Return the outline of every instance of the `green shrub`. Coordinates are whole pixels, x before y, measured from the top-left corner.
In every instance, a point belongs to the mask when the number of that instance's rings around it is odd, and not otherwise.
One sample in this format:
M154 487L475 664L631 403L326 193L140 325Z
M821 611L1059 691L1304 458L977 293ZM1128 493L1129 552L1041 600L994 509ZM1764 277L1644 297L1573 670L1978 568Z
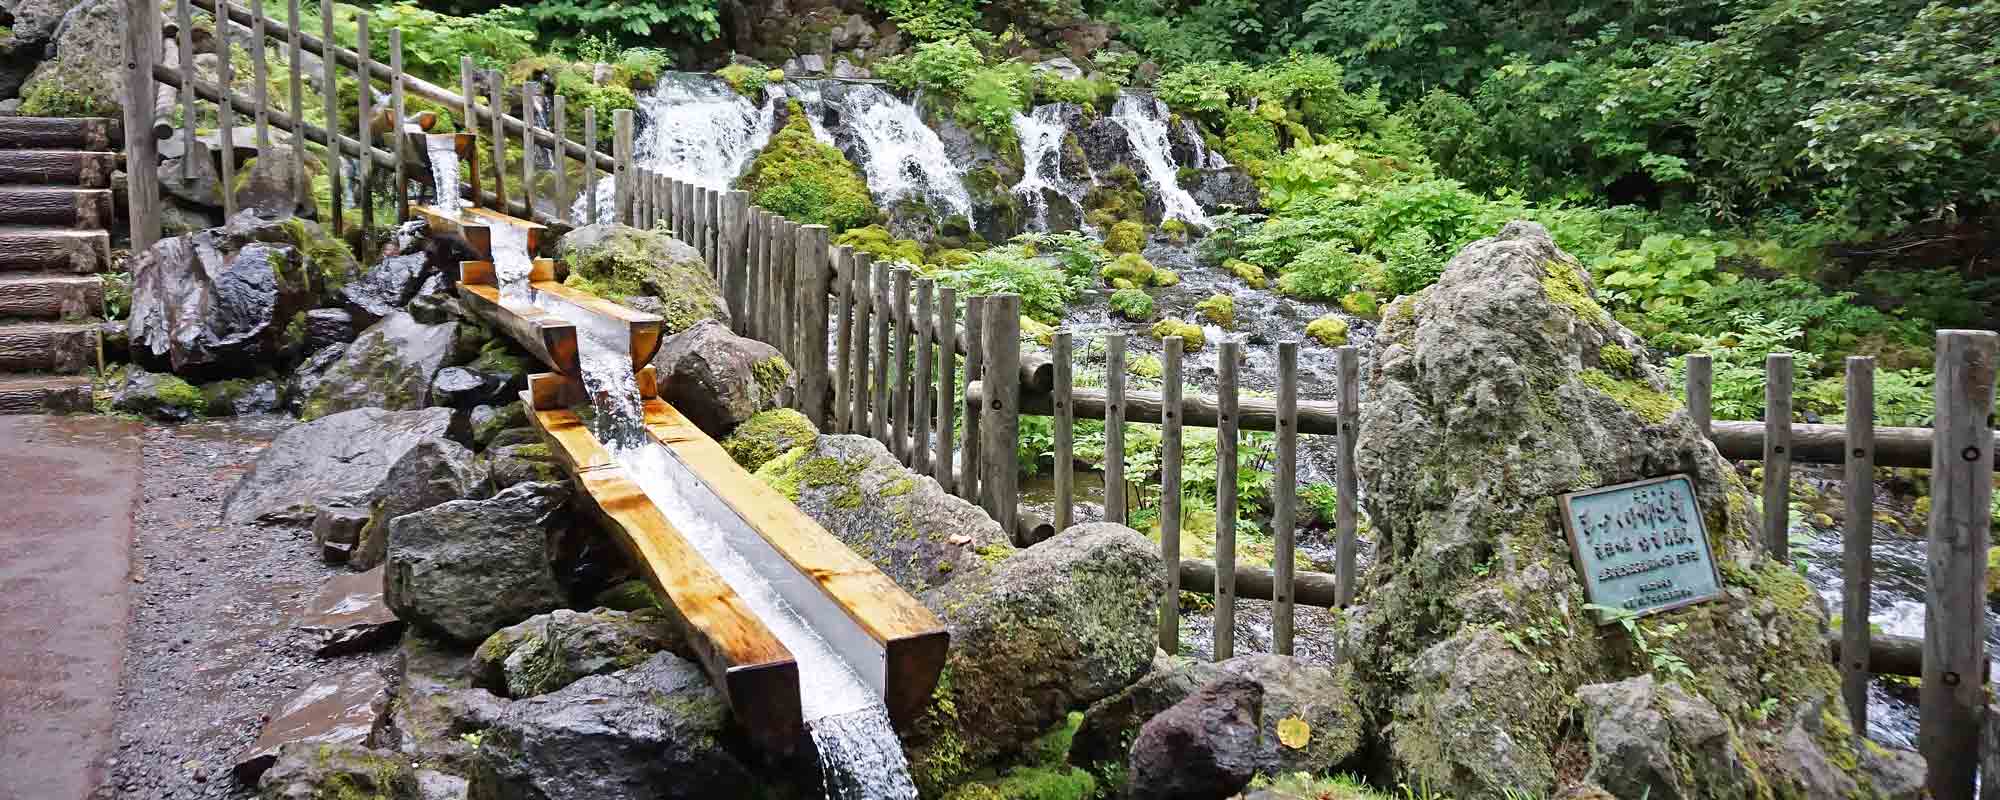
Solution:
M1158 356L1147 354L1134 359L1129 366L1130 371L1137 376L1154 380L1160 379L1164 374L1163 364Z
M456 87L462 57L471 56L476 66L487 69L505 68L534 55L535 27L518 8L504 6L469 16L458 16L434 11L407 1L375 6L370 12L370 45L377 54L389 52L390 31L401 29L405 68L419 77Z
M1128 320L1139 322L1151 320L1155 304L1151 296L1143 290L1135 288L1127 288L1114 291L1108 300L1113 311Z
M1373 258L1353 252L1346 243L1337 240L1320 243L1300 254L1279 277L1278 290L1285 295L1302 299L1334 300L1357 289L1372 287L1379 283L1381 266Z
M1377 296L1372 292L1364 290L1343 295L1340 300L1340 304L1344 311L1351 315L1367 319L1378 319L1380 314L1380 305Z
M862 174L839 150L815 139L803 111L794 101L789 121L755 160L738 185L751 194L752 202L801 224L825 224L838 232L872 223L879 215Z
M1086 281L1072 278L1059 269L1031 254L1022 245L1007 245L986 250L961 267L940 270L935 274L939 283L956 287L962 297L1011 293L1021 296L1023 315L1044 323L1053 324L1060 321L1074 299L1087 285Z

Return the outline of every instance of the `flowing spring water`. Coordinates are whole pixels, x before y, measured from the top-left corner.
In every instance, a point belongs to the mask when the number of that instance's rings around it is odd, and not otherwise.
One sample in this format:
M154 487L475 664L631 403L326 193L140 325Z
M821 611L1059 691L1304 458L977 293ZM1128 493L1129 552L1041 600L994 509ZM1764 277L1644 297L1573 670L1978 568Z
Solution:
M698 186L721 190L728 189L771 137L776 103L756 104L713 75L671 72L662 74L652 90L640 98L637 116L644 126L634 141L634 163L640 168ZM600 181L595 197L579 197L574 211L578 219L587 218L590 201L598 203L600 215L607 218L612 209L616 191L611 180Z
M1208 218L1194 198L1178 184L1178 166L1173 159L1167 125L1169 113L1164 103L1152 96L1122 91L1113 108L1111 117L1125 129L1132 148L1145 167L1147 181L1164 202L1166 217L1179 219L1192 225L1207 226Z
M1033 210L1031 229L1041 231L1049 230L1049 200L1046 193L1052 191L1065 198L1077 209L1083 208L1084 187L1065 179L1062 174L1063 141L1067 131L1061 119L1061 107L1055 103L1036 107L1030 114L1015 114L1013 120L1023 158L1023 176L1011 191L1028 203Z
M465 207L466 203L459 195L459 159L454 138L447 136L425 136L426 151L433 179L435 205L453 210Z
M889 206L908 199L929 204L935 216L972 215L972 203L961 168L952 160L938 134L925 124L915 106L873 85L822 86L819 81L800 81L787 85L811 117L816 137L841 149L862 168L872 194L880 205ZM822 121L829 116L836 121L830 126Z
M493 225L488 227L496 280L503 300L515 302L532 302L532 293L527 280L532 270L532 259L527 251L528 237L526 228L513 225Z

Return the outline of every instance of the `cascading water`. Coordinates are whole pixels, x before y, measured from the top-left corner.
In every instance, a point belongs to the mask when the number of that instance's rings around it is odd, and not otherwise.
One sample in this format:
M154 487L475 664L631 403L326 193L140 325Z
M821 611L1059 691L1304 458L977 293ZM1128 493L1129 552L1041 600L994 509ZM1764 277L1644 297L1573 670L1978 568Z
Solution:
M688 73L663 73L651 91L638 99L638 117L644 124L634 143L634 163L640 168L703 187L726 191L771 137L776 103L755 104L712 75ZM616 195L612 180L600 181L595 198L602 218L608 218ZM579 197L575 211L577 218L587 219L590 197Z
M1167 126L1169 112L1164 103L1151 96L1129 92L1121 92L1110 115L1126 132L1134 152L1145 167L1147 181L1163 201L1166 217L1205 227L1208 223L1208 218L1198 203L1178 183L1178 166L1173 159Z
M906 199L928 203L937 218L954 214L970 217L973 208L962 170L953 162L938 134L925 124L915 106L873 85L841 85L835 90L805 81L787 85L811 117L816 137L841 149L862 168L873 197L886 208ZM830 127L820 121L831 110L838 121Z
M433 179L435 204L446 209L458 210L467 204L459 195L459 159L454 138L447 136L426 136L425 140L427 156Z
M1061 105L1047 104L1034 108L1031 114L1015 114L1013 120L1023 157L1023 176L1011 191L1029 204L1032 211L1031 230L1049 231L1049 200L1046 193L1052 191L1069 200L1078 210L1083 207L1084 188L1064 178L1062 172L1063 143L1067 130L1061 119Z
M504 301L521 302L532 302L531 291L527 280L532 271L532 261L528 251L528 236L526 228L512 225L493 225L488 227L496 280L500 288L500 296Z

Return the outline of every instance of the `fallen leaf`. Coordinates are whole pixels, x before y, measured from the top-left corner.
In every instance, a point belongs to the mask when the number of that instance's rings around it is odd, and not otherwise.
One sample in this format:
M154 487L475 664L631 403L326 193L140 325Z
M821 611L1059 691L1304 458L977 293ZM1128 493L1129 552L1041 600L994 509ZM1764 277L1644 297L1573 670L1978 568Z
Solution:
M1302 749L1309 742L1311 733L1310 725L1303 720L1295 717L1289 717L1278 722L1277 727L1278 736L1282 744L1293 749Z

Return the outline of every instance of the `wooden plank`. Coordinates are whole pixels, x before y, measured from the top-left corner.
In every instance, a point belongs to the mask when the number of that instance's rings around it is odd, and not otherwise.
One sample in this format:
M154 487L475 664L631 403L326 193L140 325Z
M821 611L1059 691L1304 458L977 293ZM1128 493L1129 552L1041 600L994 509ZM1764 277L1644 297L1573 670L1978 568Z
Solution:
M123 144L123 121L100 118L55 118L10 116L0 118L0 147L24 149L71 149L101 151L113 151Z
M1975 795L1987 693L1977 677L1988 663L1986 648L1986 576L1994 476L1991 419L1995 406L1996 357L2000 357L2000 336L1993 331L1941 330L1937 332L1934 393L1937 442L1931 468L1931 510L1929 523L1923 673L1920 701L1919 750L1929 766L1928 787L1937 800L1971 800Z
M531 409L538 411L568 409L588 403L590 399L580 379L571 379L557 373L534 373L529 375L527 393ZM652 396L657 396L656 386Z
M1234 656L1235 593L1234 580L1236 537L1238 453L1237 406L1238 362L1241 357L1241 343L1234 337L1225 337L1219 346L1217 397L1219 409L1216 452L1217 476L1215 561L1217 573L1215 592L1214 660L1226 660Z
M871 378L872 334L871 304L857 302L854 306L852 369L852 400L850 404L849 432L860 435L872 435L871 401L873 386ZM874 290L871 276L873 265L872 256L864 252L854 252L853 259L850 299L866 297Z
M219 140L222 144L219 155L221 193L225 220L233 219L237 209L233 188L235 184L235 104L233 85L233 66L229 41L229 24L226 12L216 16L214 38L220 56L217 60L217 82L222 91L218 101L218 124ZM329 111L327 118L329 128L335 127L334 121L339 117ZM329 98L336 89L330 80L328 86ZM221 6L226 10L231 6L225 1ZM333 0L325 0L330 9ZM329 110L334 102L329 100Z
M1793 363L1790 354L1772 353L1766 359L1765 416L1765 449L1763 454L1762 531L1763 548L1767 556L1789 563L1789 501L1790 465L1789 443L1792 408Z
M0 261L0 271L50 271L72 273L94 273L106 270L110 265L109 233L104 230L81 230L73 228L40 227L0 224L0 251L8 255Z
M1844 476L1845 519L1843 525L1843 594L1841 634L1843 652L1856 654L1855 658L1842 660L1843 697L1847 705L1857 748L1861 746L1866 734L1868 686L1871 679L1864 655L1869 652L1872 572L1873 497L1874 363L1872 357L1854 356L1846 359L1846 426L1849 450Z
M537 259L538 272L543 264L547 264L546 278L535 279L531 283L533 290L556 296L592 314L626 326L634 371L642 369L650 363L661 342L664 323L663 318L656 314L638 311L564 285L553 280L553 260Z
M731 190L726 194L728 230L728 239L726 269L723 287L730 304L732 317L740 327L743 315L747 313L744 296L747 288L749 251L747 238L748 230L749 200L747 191Z
M1296 468L1297 460L1297 356L1299 343L1296 339L1277 343L1277 384L1278 420L1273 487L1273 515L1272 522L1274 543L1273 570L1273 652L1279 655L1294 655L1295 603L1296 502L1297 486Z
M176 31L179 98L183 123L181 127L183 152L179 179L186 183L194 180L196 158L188 155L197 152L196 142L198 117L194 89L195 68L194 63L196 55L193 43L193 19L192 4L185 2L176 2ZM293 113L302 113L302 108L294 102ZM295 9L298 0L291 0ZM294 70L298 59L294 56Z
M62 323L32 322L0 325L0 371L41 371L71 373L95 366L98 343L98 332L95 323Z
M938 301L940 323L938 327L948 341L939 348L940 366L934 400L937 423L935 438L935 453L932 460L934 477L947 494L954 493L956 487L954 461L954 450L956 419L957 357L955 353L957 342L957 300L955 287L947 285L940 287Z
M828 429L831 423L832 398L831 379L827 357L829 313L827 260L830 243L830 232L828 226L815 224L797 227L794 238L797 296L796 351L801 365L799 394L800 404L806 416L819 428ZM712 230L713 206L704 192L702 216L703 238L706 242Z
M268 64L265 41L267 24L262 1L247 3L252 15L251 38L251 55L254 83L253 87L255 140L260 154L269 152L270 139L269 132Z
M1292 594L1296 605L1326 608L1338 608L1336 577L1329 573L1303 571L1292 574ZM1239 599L1270 600L1277 596L1279 586L1284 585L1275 570L1243 565L1239 563L1233 569L1235 593ZM1208 594L1214 594L1217 566L1213 562L1185 559L1179 562L1178 577L1180 591Z
M973 388L978 385L984 372L984 323L987 298L978 296L966 298L966 320L962 335L967 344L965 388L963 389L966 406L960 458L962 466L959 483L960 497L977 505L981 504L981 471L980 451L982 435L980 429L984 404L974 399ZM883 405L878 397L876 408L879 413Z
M115 153L69 150L0 150L0 184L44 184L97 189L110 188L110 174L121 166L121 159Z
M1710 435L1712 428L1712 358L1705 354L1691 354L1686 357L1686 394L1690 418L1704 436Z
M1356 465L1359 421L1358 350L1350 344L1337 350L1337 368L1339 420L1337 430L1340 451L1336 477L1336 537L1337 541L1336 568L1340 607L1345 608L1352 605L1356 591L1357 576L1355 566L1358 493L1358 470Z
M589 224L598 224L602 221L600 217L598 193L599 169L594 163L586 163L584 171L584 191L589 200L587 207L587 220ZM597 148L597 131L596 110L594 106L586 106L584 113L584 146L588 151L595 152Z
M109 189L87 189L59 186L0 186L0 220L13 225L60 226L78 229L103 229L113 227L113 196Z
M933 348L930 335L935 326L934 296L936 288L934 278L920 278L916 284L916 321L915 364L911 386L911 405L910 468L920 474L929 473L931 448L930 437L931 389L934 379Z
M1182 369L1183 339L1173 335L1163 339L1163 371L1164 405L1161 460L1162 478L1159 521L1161 549L1166 585L1160 600L1158 634L1160 647L1170 656L1178 653L1179 615L1179 571L1177 566L1180 561L1182 438Z
M285 31L287 45L288 91L286 111L298 119L304 120L305 109L303 97L301 32L300 27L300 0L287 0L287 13ZM305 147L296 135L291 141L295 174L305 175ZM186 8L189 3L176 3L181 7Z
M800 309L796 301L797 277L797 223L778 216L774 243L777 253L775 264L778 272L775 285L780 288L775 297L780 325L776 344L796 370L805 358L799 348ZM781 402L796 409L803 384L803 375L793 385L781 390ZM691 207L688 216L692 218Z
M401 28L393 28L390 32L390 47L391 69L394 76L391 82L391 100L393 112L388 134L393 140L396 163L394 178L395 182L396 205L399 223L408 221L410 201L408 189L409 179L407 164L409 160L408 143L409 138L403 127L406 116L403 76L403 50Z
M1054 453L1053 473L1055 489L1054 527L1057 532L1068 530L1074 522L1074 448L1073 444L1074 416L1070 401L1072 386L1071 362L1072 358L1072 335L1068 328L1056 330L1051 341L1052 356L1055 362L1054 411L1052 426Z
M570 376L581 376L576 330L574 324L533 306L518 304L501 300L497 287L459 282L459 294L467 309L493 322L552 370Z
M1106 386L1101 418L1105 420L1104 496L1105 520L1119 524L1129 524L1124 473L1125 461L1124 444L1126 356L1126 334L1110 333L1105 336L1106 362ZM1077 416L1075 396L1072 391L1071 414Z
M833 314L835 331L834 344L835 363L833 386L833 411L830 429L835 433L846 434L852 431L854 387L853 382L853 316L852 291L853 250L846 246L838 246L832 253L835 271Z
M336 239L343 235L345 224L343 209L343 181L339 146L327 146L326 151L326 173L329 177L331 229ZM336 59L322 59L323 118L329 134L337 130L338 110L338 96L337 63ZM320 0L321 37L323 41L333 41L333 23L336 5L335 0ZM469 55L464 62L470 63Z
M716 443L669 405L656 399L645 404L648 430L801 574L813 581L824 595L882 647L885 664L883 693L892 721L907 727L926 709L944 664L949 633L929 610L869 562L861 558L772 487L745 471Z
M890 315L878 313L873 318L872 344L874 352L872 370L873 382L870 420L872 437L888 446L892 457L898 454L890 435L890 420L893 415L890 399ZM890 261L872 263L872 289L878 310L888 307L891 282L890 278L891 266Z
M805 732L796 664L792 656L749 607L666 518L621 467L603 466L571 471L584 505L632 558L663 601L670 621L686 637L711 681L729 703L735 720L761 745L787 753ZM565 464L609 459L587 432L575 435L584 425L571 411L539 411L529 415Z
M371 17L368 13L356 14L359 68L360 84L368 90L357 91L358 115L356 138L364 147L372 148L375 140L373 133L372 84L366 77L371 71L371 42L368 23ZM356 199L361 218L361 251L358 255L363 266L373 264L373 248L370 243L374 227L374 198L372 182L373 160L361 157L359 165L359 178ZM225 125L225 138L230 136Z
M505 76L499 70L491 70L486 74L490 84L488 111L491 122L489 141L493 149L493 191L495 199L495 207L503 213L507 213L510 207L506 175L507 140L504 134L503 121L505 114Z
M891 425L894 442L889 449L907 467L911 462L912 393L911 378L912 317L903 311L910 306L912 269L900 266L895 268L892 301L897 311L892 322L894 376L890 385Z
M103 311L103 278L94 275L36 274L15 275L0 274L0 318L70 319L77 320L96 316Z
M573 224L573 199L569 192L567 145L566 97L558 92L552 98L552 122L556 156L553 160L553 177L558 219L565 225Z
M154 137L155 93L154 67L159 59L161 40L158 5L144 0L125 0L126 19L134 22L122 26L126 59L124 74L123 110L126 152L128 156L128 225L133 251L143 251L160 239L162 209L158 176L158 140ZM189 62L192 56L180 56Z
M522 114L524 122L522 130L523 155L521 193L524 206L530 210L527 216L533 216L532 210L536 192L535 170L536 142L534 119L535 100L537 95L535 82L531 79L521 83Z
M1020 416L1018 383L1003 381L996 383L985 404L981 426L981 487L989 513L1002 529L1013 534L1015 546L1032 545L1017 531L1019 465L1018 461L1019 421ZM985 366L995 375L1015 375L1020 353L1020 299L1018 295L1002 293L986 298L982 337Z

